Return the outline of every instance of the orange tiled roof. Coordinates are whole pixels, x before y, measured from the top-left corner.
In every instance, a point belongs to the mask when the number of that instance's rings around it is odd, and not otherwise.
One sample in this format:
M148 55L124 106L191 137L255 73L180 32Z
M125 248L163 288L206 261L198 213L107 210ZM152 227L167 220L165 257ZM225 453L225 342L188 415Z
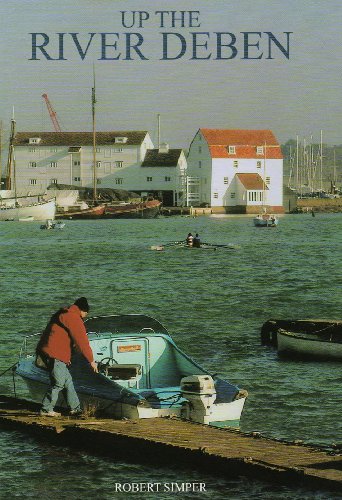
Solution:
M236 174L236 175L243 185L247 190L261 190L268 189L268 187L264 184L263 180L259 174L257 173L238 173L240 174Z
M200 130L208 144L212 158L264 158L264 154L261 155L256 153L256 146L266 146L266 159L282 159L283 157L279 143L271 130L239 130L217 129L211 129L201 128ZM229 154L228 146L235 146L235 154Z

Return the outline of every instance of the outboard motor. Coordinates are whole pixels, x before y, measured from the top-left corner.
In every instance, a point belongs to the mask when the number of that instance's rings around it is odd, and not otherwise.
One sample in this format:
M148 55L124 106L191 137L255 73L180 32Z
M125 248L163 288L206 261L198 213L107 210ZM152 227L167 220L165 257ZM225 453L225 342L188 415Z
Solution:
M207 424L211 421L211 409L216 399L216 392L213 378L209 375L193 375L191 376L183 377L180 384L182 396L187 400L183 405L181 414L182 418L200 423Z

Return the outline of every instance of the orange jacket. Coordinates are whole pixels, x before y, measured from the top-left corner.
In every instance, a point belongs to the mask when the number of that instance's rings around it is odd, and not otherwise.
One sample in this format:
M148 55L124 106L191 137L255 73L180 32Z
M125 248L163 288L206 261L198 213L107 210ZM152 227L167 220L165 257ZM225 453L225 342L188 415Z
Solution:
M80 310L75 304L62 311L57 318L56 314L56 322L50 321L39 342L37 348L45 353L51 358L57 359L67 364L70 364L71 358L71 353L73 345L82 353L89 363L94 361L92 350L90 346L83 320L80 314ZM69 330L70 336L68 333L59 323L63 324Z

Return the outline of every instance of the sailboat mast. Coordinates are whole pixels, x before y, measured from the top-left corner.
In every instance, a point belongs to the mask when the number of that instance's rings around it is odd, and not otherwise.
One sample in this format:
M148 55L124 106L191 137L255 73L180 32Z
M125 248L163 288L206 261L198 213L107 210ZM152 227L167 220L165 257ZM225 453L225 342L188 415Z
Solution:
M266 183L266 160L267 156L266 147L266 142L265 140L264 147L264 171L263 190L263 207L264 212L267 212L267 202Z
M2 143L3 127L3 123L1 119L0 124L0 191L2 188Z
M299 188L299 137L297 134L296 139L296 190L298 194Z
M320 134L320 191L323 192L323 132L321 129Z
M14 147L13 145L15 133L15 127L16 123L14 117L14 109L11 121L11 131L10 135L9 148L7 166L7 176L6 189L9 190L12 188L12 175L13 153Z
M97 186L96 163L96 131L95 108L96 101L95 78L95 71L94 69L93 77L92 100L92 121L93 143L93 200L94 204L96 204L97 198Z
M157 115L158 129L158 150L160 149L161 141L161 119L160 114Z

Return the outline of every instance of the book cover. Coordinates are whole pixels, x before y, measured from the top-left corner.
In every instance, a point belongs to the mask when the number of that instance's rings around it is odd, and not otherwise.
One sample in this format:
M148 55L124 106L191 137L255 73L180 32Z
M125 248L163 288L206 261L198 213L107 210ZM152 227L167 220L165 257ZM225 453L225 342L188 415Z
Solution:
M318 144L321 140L332 146L341 144L341 32L342 6L338 0L241 0L237 2L222 0L160 0L152 3L138 0L5 0L0 5L1 24L0 73L1 89L0 113L2 142L1 173L2 188L6 188L7 158L11 119L14 115L18 132L92 132L92 108L96 103L96 131L148 131L155 146L161 142L187 153L198 129L271 130L281 145L299 138ZM281 236L283 245L271 242L274 264L270 275L258 267L265 254L255 257L266 242L261 242L245 260L230 266L227 281L233 290L226 301L226 282L217 291L227 260L222 260L215 270L215 259L190 262L182 257L171 267L145 248L161 249L159 237L181 240L193 226L222 239L227 246L232 239L227 230L191 221L188 226L180 221L175 229L155 227L153 234L137 226L133 235L116 226L110 235L82 229L50 248L45 238L36 245L27 227L6 226L3 249L12 244L11 256L5 252L2 257L7 272L3 286L3 334L11 337L1 355L1 368L7 369L7 354L16 352L16 331L24 331L28 325L43 325L55 303L58 307L76 294L88 296L95 314L106 314L111 306L132 313L136 306L174 324L182 344L181 327L190 332L188 348L200 358L207 349L210 368L226 355L214 350L214 337L207 338L217 327L217 316L226 326L227 309L234 310L232 324L245 333L242 317L253 334L261 323L260 308L254 299L267 296L270 301L261 307L266 319L277 314L309 317L318 311L328 318L338 316L338 306L331 301L324 276L316 276L326 256L309 254L298 225L295 246L300 260L296 262L289 248L280 271L275 253L285 252L290 236ZM3 477L7 495L25 487L32 495L42 492L52 498L83 498L86 489L103 499L116 498L115 494L143 498L181 493L209 495L213 498L243 498L269 494L268 486L221 480L195 471L158 470L135 459L133 464L112 462L84 455L55 450L51 455L42 445L35 454L36 442L5 434L0 462L7 465ZM251 399L248 422L278 438L274 425L287 421L287 406L281 410L282 394L277 393L274 400L281 417L262 414L264 404L269 409L269 401L255 382L264 368L261 359L276 372L274 365L255 348L252 354L239 344L240 338L235 338L237 358L234 375L245 378L258 396ZM332 422L340 410L330 409L325 416L322 408L316 420L324 424L330 437L334 434ZM290 428L279 433L286 438L297 436L300 411L291 407ZM311 270L323 287L312 292L306 302L297 300L315 287L307 277ZM12 447L24 480L10 475ZM190 301L179 294L188 286L193 294ZM245 248L257 241L244 233ZM271 498L283 498L281 488L275 488ZM320 428L313 427L313 439L320 440ZM330 391L337 386L332 367ZM25 247L34 255L28 264ZM309 398L313 390L309 383L305 397ZM329 274L337 273L332 259ZM212 289L205 294L209 275ZM296 381L298 385L303 373L298 369ZM244 272L248 263L253 279ZM80 467L84 484L78 484ZM265 387L271 382L263 372ZM122 244L118 233L127 238ZM262 368L253 375L255 365ZM112 253L117 260L108 261ZM338 157L337 176L340 180ZM310 421L315 419L308 410Z

